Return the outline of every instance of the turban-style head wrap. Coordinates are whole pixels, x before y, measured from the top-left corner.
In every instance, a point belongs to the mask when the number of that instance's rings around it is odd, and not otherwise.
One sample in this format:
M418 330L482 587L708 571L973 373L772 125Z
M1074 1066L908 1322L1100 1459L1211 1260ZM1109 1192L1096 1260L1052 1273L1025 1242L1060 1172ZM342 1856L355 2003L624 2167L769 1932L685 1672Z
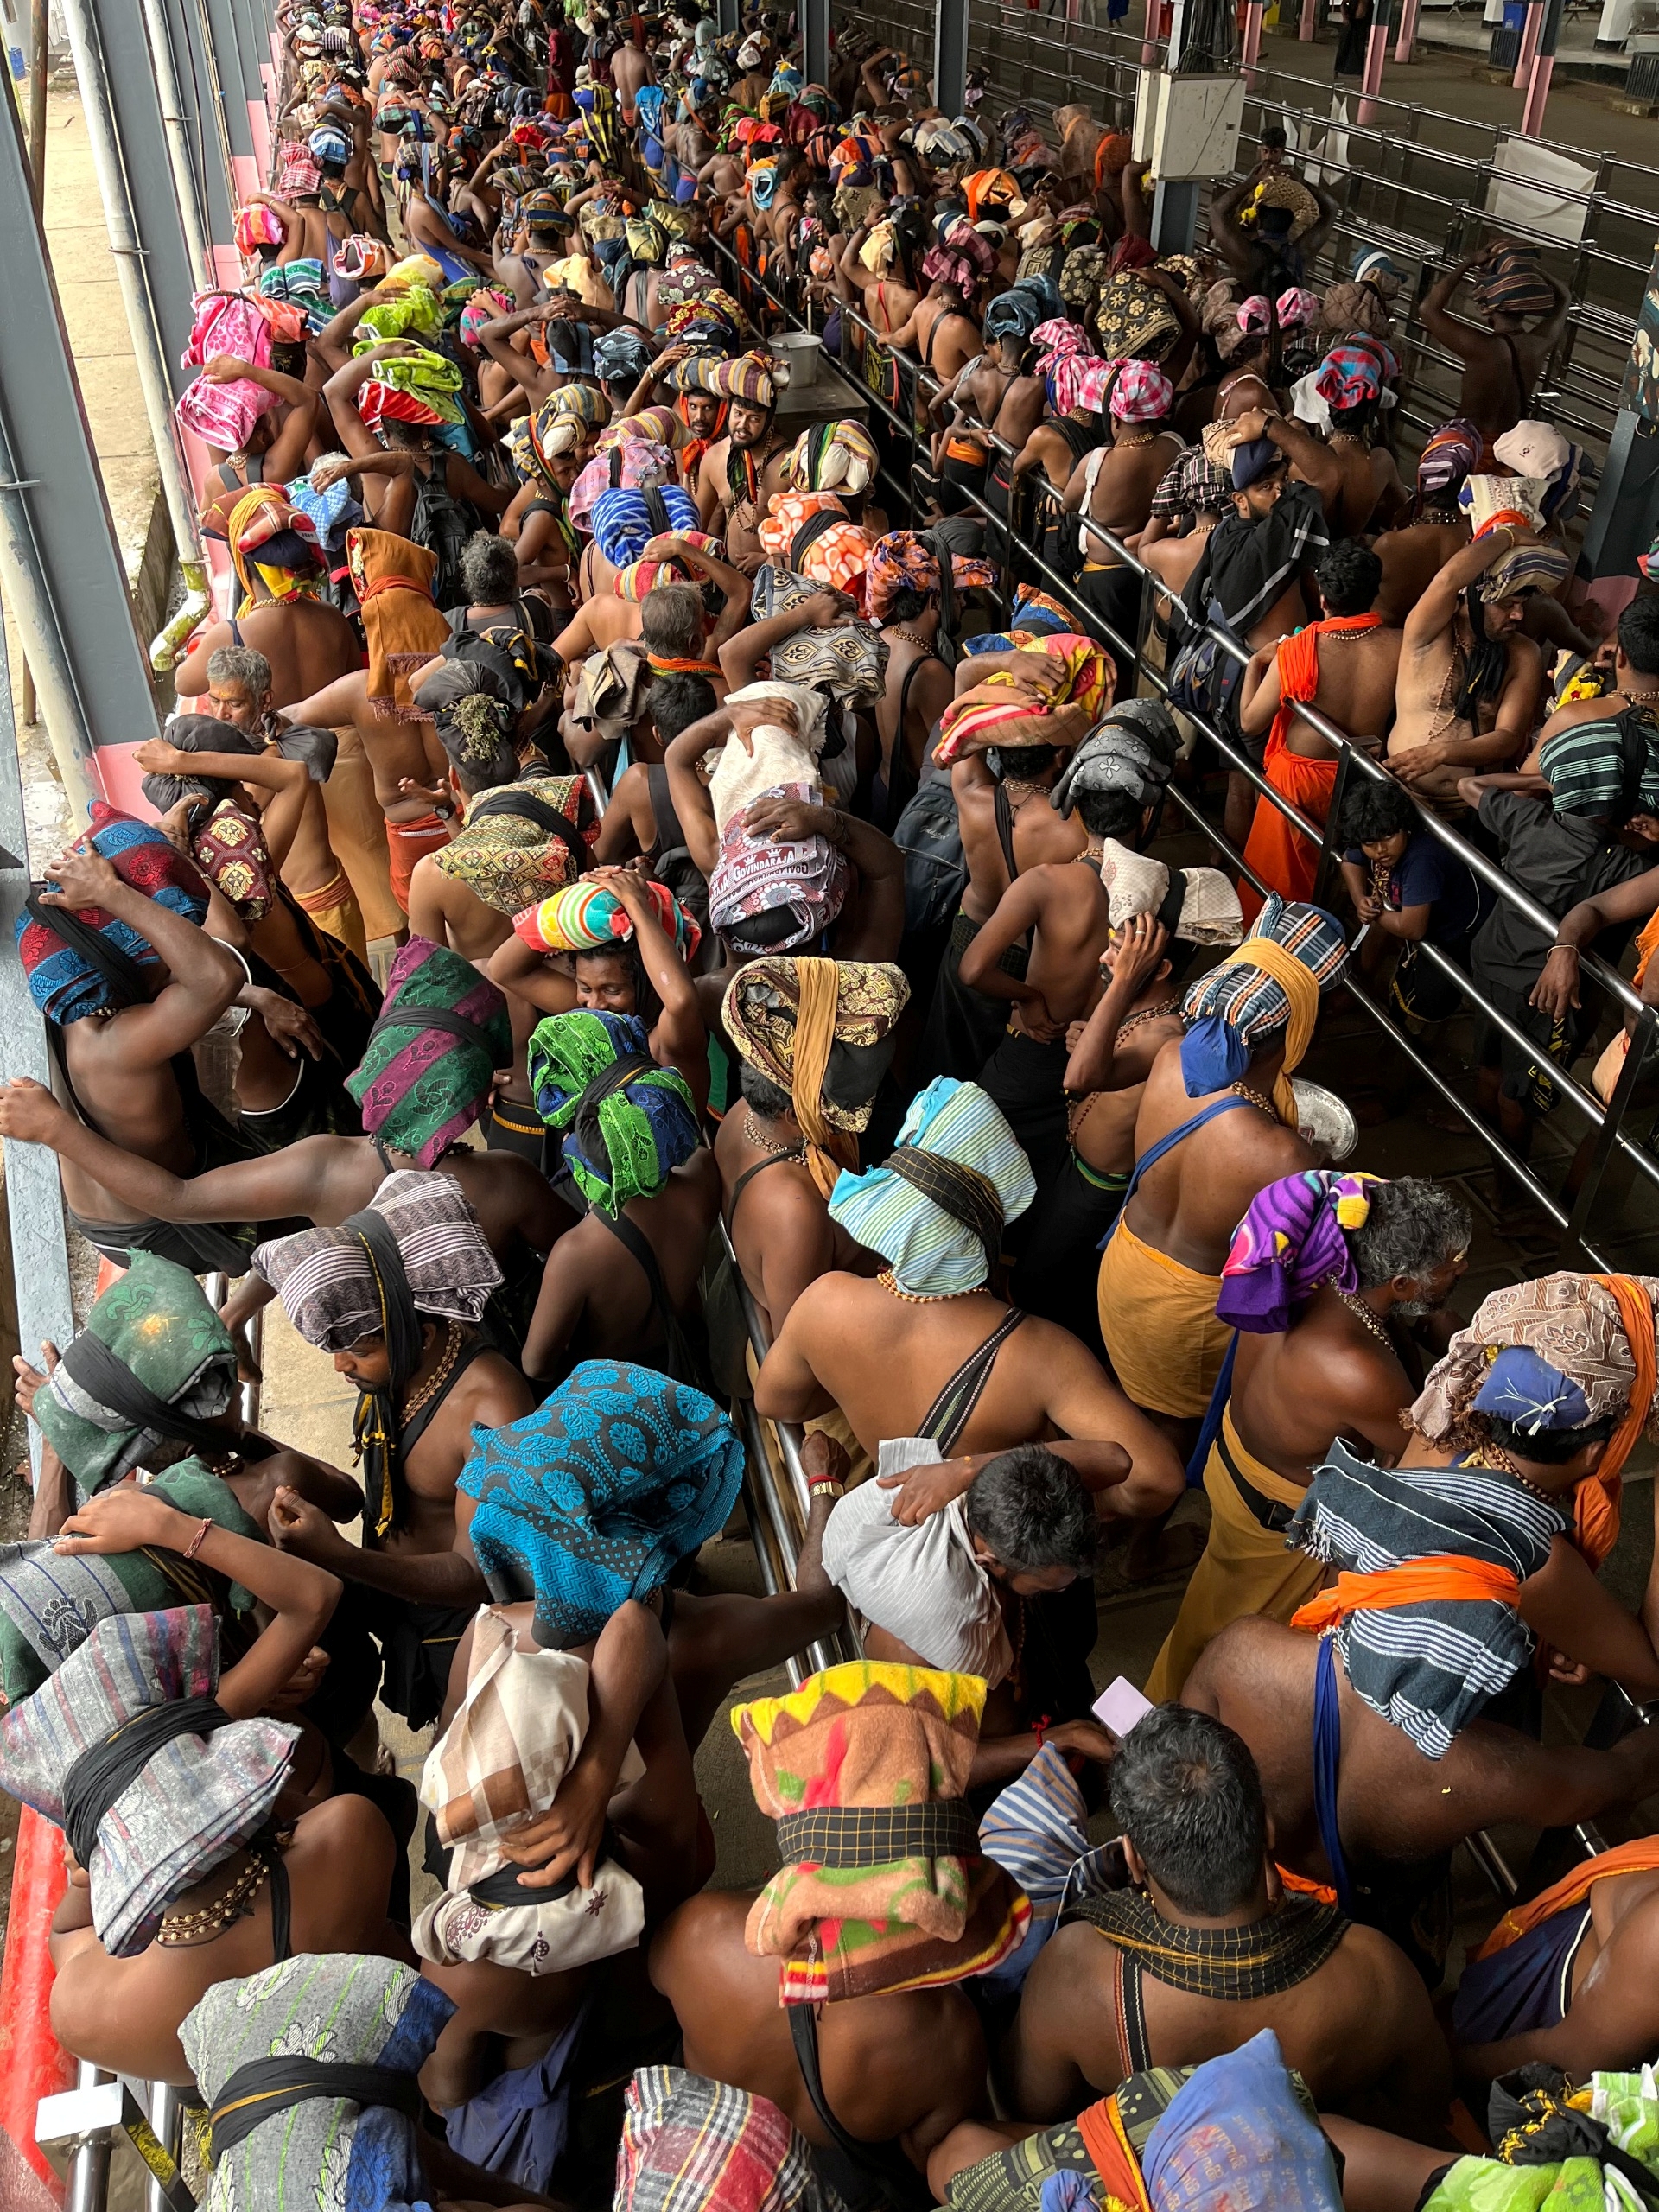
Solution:
M759 350L753 350L734 359L700 365L700 387L726 399L768 411L775 407L778 387L785 380L772 356Z
M19 956L34 1002L46 1018L62 1026L84 1018L137 1005L147 1001L159 957L145 938L99 907L78 910L39 906L32 892L16 926ZM79 841L111 862L123 882L200 926L206 919L208 899L198 869L157 830L94 799L88 807L92 830Z
M586 779L581 776L537 778L488 789L469 804L464 825L435 858L439 872L464 885L486 906L511 918L556 888L570 884L588 864L599 823Z
M971 296L980 281L992 273L996 264L995 250L963 216L952 213L940 216L937 227L938 243L925 251L921 262L921 274L927 283L946 282Z
M355 400L362 421L371 429L395 420L417 428L461 424L466 418L456 396L463 383L461 370L436 353L423 348L412 354L381 357L375 364L374 374L359 387Z
M484 324L512 312L512 301L507 294L488 287L480 287L469 296L462 309L457 327L460 342L473 351L478 351L480 342L478 334Z
M830 1215L859 1242L885 1257L900 1289L928 1296L967 1291L988 1281L1007 1224L1029 1209L1037 1189L1027 1159L1000 1109L978 1085L939 1077L912 1101L887 1160L861 1173L842 1173L830 1198Z
M1360 252L1357 257L1352 272L1355 282L1372 287L1386 300L1397 293L1402 281L1400 274L1385 249L1375 248Z
M862 425L849 420L817 424L802 433L784 465L785 480L797 492L839 492L855 497L867 490L877 470L878 457L874 442Z
M1201 445L1185 448L1164 475L1154 494L1151 512L1166 521L1204 512L1227 512L1233 487L1230 469L1224 469L1210 460Z
M312 131L307 142L309 153L321 168L331 165L344 168L351 156L351 143L344 130L331 124L320 126Z
M1029 281L1017 284L990 300L982 316L982 334L988 344L993 344L1006 336L1025 340L1032 338L1039 324L1050 318L1051 309Z
M1516 316L1548 315L1556 304L1556 294L1544 276L1537 256L1529 249L1510 245L1500 251L1484 268L1473 273L1473 288L1477 297L1487 313Z
M1189 1097L1220 1091L1243 1077L1257 1052L1281 1032L1285 1033L1283 1071L1274 1087L1274 1103L1281 1122L1293 1128L1299 1125L1290 1077L1312 1039L1320 995L1335 985L1346 968L1346 944L1341 925L1332 915L1310 904L1286 901L1275 892L1265 902L1253 934L1223 962L1189 988L1181 1009L1187 1027L1181 1050L1182 1080Z
M1454 417L1433 432L1424 446L1415 476L1419 498L1426 503L1439 502L1446 493L1456 492L1481 460L1482 435L1471 423Z
M626 329L607 331L594 341L594 372L604 385L626 383L631 386L636 385L650 366L653 357L650 348L639 333Z
M563 386L548 401L514 424L509 433L509 447L522 477L537 476L556 491L545 464L553 458L578 449L588 432L607 423L611 403L594 386L573 384Z
M1533 591L1554 595L1571 574L1572 562L1565 550L1538 538L1522 538L1497 557L1480 581L1478 589L1480 599L1489 604L1498 604Z
M796 1691L734 1708L731 1722L748 1759L751 1786L760 1810L777 1821L780 1867L753 1902L744 1933L751 1954L779 1959L779 1997L784 2005L814 2004L912 1987L930 1987L990 1972L1025 1941L1032 1908L1009 1874L983 1854L966 1792L987 1690L982 1678L880 1662L853 1662L812 1676Z
M1253 1200L1235 1232L1224 1267L1216 1311L1225 1324L1253 1333L1282 1333L1289 1329L1297 1312L1325 1282L1351 1294L1359 1288L1359 1274L1347 1237L1368 1221L1376 1176L1326 1170L1309 1170L1268 1184Z
M647 1599L726 1522L742 1478L745 1451L725 1414L702 1392L647 1368L607 1359L582 1361L536 1412L480 1435L456 1486L477 1503L469 1537L486 1582L534 1583L534 1637L544 1649L563 1649L594 1639L624 1602Z
M644 438L629 438L618 442L602 454L596 453L577 476L569 493L568 513L574 528L591 533L594 512L599 499L607 492L627 491L642 493L674 486L676 470L672 450ZM649 530L640 543L640 549L652 533Z
M1050 804L1065 817L1073 812L1078 795L1089 792L1125 791L1143 809L1151 806L1168 783L1179 747L1179 734L1169 709L1160 700L1134 699L1116 702L1081 741L1050 791Z
M92 1927L111 1957L135 1956L149 1945L168 1904L213 1871L264 1825L284 1784L301 1733L296 1726L264 1718L229 1722L212 1695L219 1681L219 1620L206 1604L102 1619L32 1696L0 1716L0 1787L60 1828L89 1877ZM178 1732L157 1736L147 1759L142 1728L123 1757L111 1757L111 1738L137 1722L154 1727L158 1708L171 1707Z
M866 602L869 618L879 625L887 622L897 596L906 591L917 591L930 600L938 599L942 588L941 557L927 537L915 531L894 531L875 542L870 549L866 573ZM995 563L976 557L951 556L952 588L963 591L976 588L995 589L999 574Z
M722 1025L741 1057L777 1088L788 1093L807 1145L807 1163L825 1197L834 1188L838 1168L856 1165L857 1149L850 1136L868 1126L879 1084L893 1058L894 1027L910 997L909 982L896 966L774 956L745 965L728 987L722 1004Z
M1103 841L1099 875L1109 899L1109 925L1115 934L1132 919L1151 914L1174 938L1197 944L1235 946L1243 939L1243 915L1237 894L1229 879L1213 868L1171 870L1164 862L1108 837Z
M228 1410L236 1385L236 1346L192 1274L159 1255L136 1249L126 1268L96 1298L85 1325L35 1395L32 1418L78 1482L83 1495L90 1495L151 1460L162 1442L187 1441L203 1450L224 1449L229 1439L220 1431L215 1446L194 1433Z
M400 1169L384 1178L367 1208L391 1231L416 1315L476 1325L503 1277L475 1215L453 1176ZM362 1233L348 1220L336 1226L313 1228L260 1244L254 1254L254 1269L276 1290L296 1331L312 1345L330 1355L348 1351L362 1340L387 1334L383 1277Z
M1166 374L1151 360L1128 359L1109 362L1107 368L1116 372L1110 385L1109 412L1115 419L1132 423L1147 423L1166 419L1174 405L1173 386Z
M361 1107L365 1133L414 1158L418 1168L429 1169L442 1154L480 1118L487 1105L495 1069L510 1065L513 1049L505 996L469 961L415 934L397 954L389 972L385 1001L362 1064L346 1080L346 1088Z
M569 885L516 914L515 931L524 944L544 955L596 950L628 942L635 935L632 921L615 893L605 882L584 880ZM665 885L648 879L644 887L661 928L671 938L683 959L694 957L701 941L700 925L678 903Z
M619 569L642 557L651 539L664 531L680 533L698 529L698 510L690 495L679 486L666 482L651 490L606 488L594 502L589 526L601 555ZM643 450L658 451L639 442L632 442Z
M540 1021L527 1044L526 1070L537 1112L550 1127L563 1133L563 1157L589 1205L614 1217L630 1198L651 1197L663 1189L671 1170L693 1156L700 1141L695 1102L685 1078L675 1069L659 1067L651 1058L646 1028L639 1017L582 1007Z
M1325 356L1318 374L1316 390L1332 409L1339 411L1355 408L1380 397L1382 379L1376 357L1368 350L1346 345L1332 348Z

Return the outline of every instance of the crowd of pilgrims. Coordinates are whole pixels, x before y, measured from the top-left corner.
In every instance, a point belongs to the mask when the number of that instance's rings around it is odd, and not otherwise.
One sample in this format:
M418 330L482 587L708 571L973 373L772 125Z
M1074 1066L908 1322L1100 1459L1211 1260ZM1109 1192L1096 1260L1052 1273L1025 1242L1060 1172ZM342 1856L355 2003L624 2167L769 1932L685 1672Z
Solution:
M1068 2212L1639 2208L1659 2201L1659 1838L1643 1833L1659 1740L1616 1700L1659 1697L1659 1581L1615 1593L1622 1469L1657 1435L1654 1276L1559 1272L1454 1306L1473 1227L1456 1188L1344 1166L1329 1097L1294 1079L1344 978L1382 992L1518 1157L1600 1025L1605 1096L1626 1047L1580 962L1659 938L1659 613L1643 583L1588 595L1568 544L1585 457L1530 402L1567 315L1562 286L1505 238L1428 285L1421 326L1461 367L1460 409L1401 470L1399 268L1376 249L1317 287L1338 211L1269 130L1190 255L1148 243L1154 180L1084 108L944 116L904 57L843 29L825 86L804 82L788 23L421 0L287 0L272 180L236 213L245 283L197 298L179 416L231 594L175 669L177 712L35 887L16 939L55 1075L0 1092L0 1132L57 1154L68 1217L108 1264L79 1335L16 1363L41 1462L28 1538L0 1554L0 1786L64 1834L51 2025L78 2059L186 2089L197 2184L215 2212L607 2203L642 2212ZM722 1588L698 1554L742 1519L745 1401L801 1438L793 1586ZM256 1315L279 1299L321 1396L328 1363L356 1395L350 1472L246 1424ZM694 1756L729 1728L777 1848L764 1886L722 1888ZM1451 1923L1452 1852L1494 1825L1539 1838L1510 1909ZM1110 1551L1118 1585L1182 1592L1144 1690L1124 1679L1094 1573ZM1313 824L1336 803L1338 730L1359 743L1329 862L1204 734L1214 728ZM1543 1723L1546 1688L1600 1680L1611 1701L1584 1745ZM1554 939L1476 879L1447 822L1560 921ZM1182 864L1172 785L1248 868ZM418 1790L382 1743L378 1712L413 1732ZM1460 1024L1460 970L1506 1021Z

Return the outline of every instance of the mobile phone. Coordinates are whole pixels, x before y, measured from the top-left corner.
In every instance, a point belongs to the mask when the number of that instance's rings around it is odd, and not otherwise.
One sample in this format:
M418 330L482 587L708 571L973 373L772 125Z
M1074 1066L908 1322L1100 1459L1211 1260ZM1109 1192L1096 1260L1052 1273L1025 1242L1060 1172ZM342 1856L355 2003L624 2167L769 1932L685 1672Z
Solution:
M1151 1701L1124 1677L1119 1676L1103 1692L1091 1708L1102 1726L1121 1743L1147 1714L1154 1709Z

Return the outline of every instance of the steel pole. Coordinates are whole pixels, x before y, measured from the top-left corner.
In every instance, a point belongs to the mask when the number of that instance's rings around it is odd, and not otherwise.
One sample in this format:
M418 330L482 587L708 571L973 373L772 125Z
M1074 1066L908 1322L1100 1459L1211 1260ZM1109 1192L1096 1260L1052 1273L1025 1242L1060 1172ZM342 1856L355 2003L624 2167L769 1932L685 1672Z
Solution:
M118 123L93 0L60 0L73 54L90 143L164 497L186 588L199 614L208 610L207 564L200 543L195 505L176 437L167 360L130 199Z
M214 277L207 221L200 193L190 134L191 119L185 102L165 14L158 0L141 0L147 41L149 48L187 255L193 281L198 289L211 289Z
M102 796L102 785L94 759L94 737L86 716L29 518L28 493L42 489L38 480L18 479L4 421L0 421L0 595L15 611L20 635L26 639L40 712L46 724L54 759L75 822L84 822L91 798Z

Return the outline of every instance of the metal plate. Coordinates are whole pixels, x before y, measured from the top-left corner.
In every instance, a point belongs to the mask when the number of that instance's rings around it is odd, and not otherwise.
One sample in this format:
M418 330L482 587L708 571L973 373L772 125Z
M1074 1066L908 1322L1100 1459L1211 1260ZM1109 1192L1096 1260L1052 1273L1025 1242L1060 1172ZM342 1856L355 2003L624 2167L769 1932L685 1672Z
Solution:
M1331 1164L1340 1164L1351 1157L1358 1144L1358 1125L1351 1109L1339 1096L1321 1086L1301 1078L1292 1077L1292 1088L1295 1096L1301 1134L1325 1151Z

